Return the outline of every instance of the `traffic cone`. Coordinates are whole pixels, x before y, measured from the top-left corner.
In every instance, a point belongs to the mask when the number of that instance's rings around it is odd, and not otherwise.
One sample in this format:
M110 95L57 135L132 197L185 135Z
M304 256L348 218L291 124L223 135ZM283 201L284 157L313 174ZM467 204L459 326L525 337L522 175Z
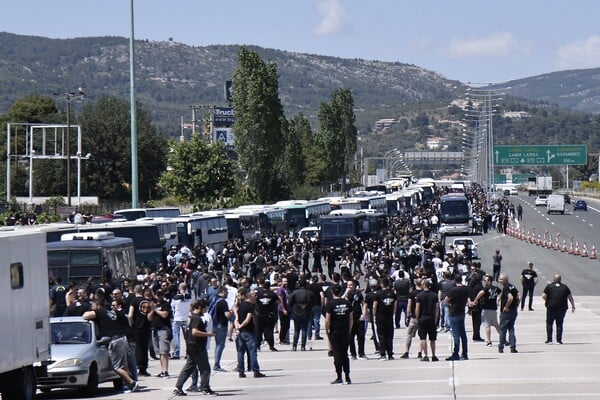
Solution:
M563 238L563 243L561 251L566 253L568 250L567 251L566 239Z
M559 236L557 234L554 245L554 250L560 250Z
M581 254L582 257L588 257L588 255L587 244L584 242Z
M527 239L526 238L525 233L525 231L523 227L521 230L521 235L520 239L523 240Z
M536 244L539 245L543 244L542 243L541 233L538 233L538 236Z
M531 239L530 232L528 229L526 239L528 242L531 242Z
M549 235L547 242L546 240L546 246L544 247L548 248L552 248L553 242L552 235Z
M571 239L570 243L570 247L568 251L569 254L574 254L573 239Z
M573 254L576 255L580 255L580 251L578 241L576 241L575 250Z
M594 243L592 246L591 254L590 255L590 259L596 259L598 258L597 251Z

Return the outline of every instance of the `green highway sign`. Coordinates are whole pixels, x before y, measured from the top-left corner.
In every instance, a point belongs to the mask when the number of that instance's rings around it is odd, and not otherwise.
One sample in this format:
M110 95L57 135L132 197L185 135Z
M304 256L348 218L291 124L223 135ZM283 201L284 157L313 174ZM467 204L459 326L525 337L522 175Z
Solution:
M508 146L502 145L500 146L494 146L494 165L499 166L534 165L583 165L587 164L587 145L520 145Z

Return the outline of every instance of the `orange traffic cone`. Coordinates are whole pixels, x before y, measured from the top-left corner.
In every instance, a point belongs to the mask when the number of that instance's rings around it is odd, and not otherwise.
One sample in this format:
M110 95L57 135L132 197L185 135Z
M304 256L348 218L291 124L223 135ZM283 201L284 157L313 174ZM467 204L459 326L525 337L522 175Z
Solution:
M571 239L570 244L570 246L568 252L570 254L574 254L573 239Z
M598 255L597 256L597 251L594 243L592 246L592 248L590 256L591 259L597 259Z
M582 257L588 257L588 255L587 244L584 242L581 254Z
M578 241L576 241L575 250L573 254L576 255L580 255L580 251Z

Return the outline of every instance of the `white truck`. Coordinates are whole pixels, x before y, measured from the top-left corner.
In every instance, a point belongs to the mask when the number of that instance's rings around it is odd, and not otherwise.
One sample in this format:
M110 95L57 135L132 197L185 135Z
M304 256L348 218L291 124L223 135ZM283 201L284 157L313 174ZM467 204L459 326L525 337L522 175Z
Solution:
M546 205L548 214L552 213L552 212L556 213L565 214L565 202L563 194L552 194L548 196Z
M36 393L36 375L44 374L50 359L50 338L47 253L45 233L34 233L27 228L11 230L0 231L0 292L3 298L2 319L0 326L0 335L2 342L0 349L0 392L3 400L33 400Z
M553 185L551 176L538 176L534 178L529 178L527 187L529 196L533 195L537 195L544 194L548 195L552 193L552 187Z

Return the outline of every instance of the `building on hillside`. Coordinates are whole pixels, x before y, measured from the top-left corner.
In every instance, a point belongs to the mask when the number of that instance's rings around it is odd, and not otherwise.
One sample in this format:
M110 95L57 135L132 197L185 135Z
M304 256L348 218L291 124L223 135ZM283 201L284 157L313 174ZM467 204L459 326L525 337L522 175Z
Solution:
M449 146L450 141L448 139L441 137L429 137L426 144L429 150L447 150Z
M503 113L503 117L508 118L514 118L519 119L523 118L527 118L531 115L527 112L523 111L508 111Z
M398 120L393 118L389 118L385 119L381 119L375 122L374 126L374 130L377 131L384 131L390 128L390 127L398 122Z

